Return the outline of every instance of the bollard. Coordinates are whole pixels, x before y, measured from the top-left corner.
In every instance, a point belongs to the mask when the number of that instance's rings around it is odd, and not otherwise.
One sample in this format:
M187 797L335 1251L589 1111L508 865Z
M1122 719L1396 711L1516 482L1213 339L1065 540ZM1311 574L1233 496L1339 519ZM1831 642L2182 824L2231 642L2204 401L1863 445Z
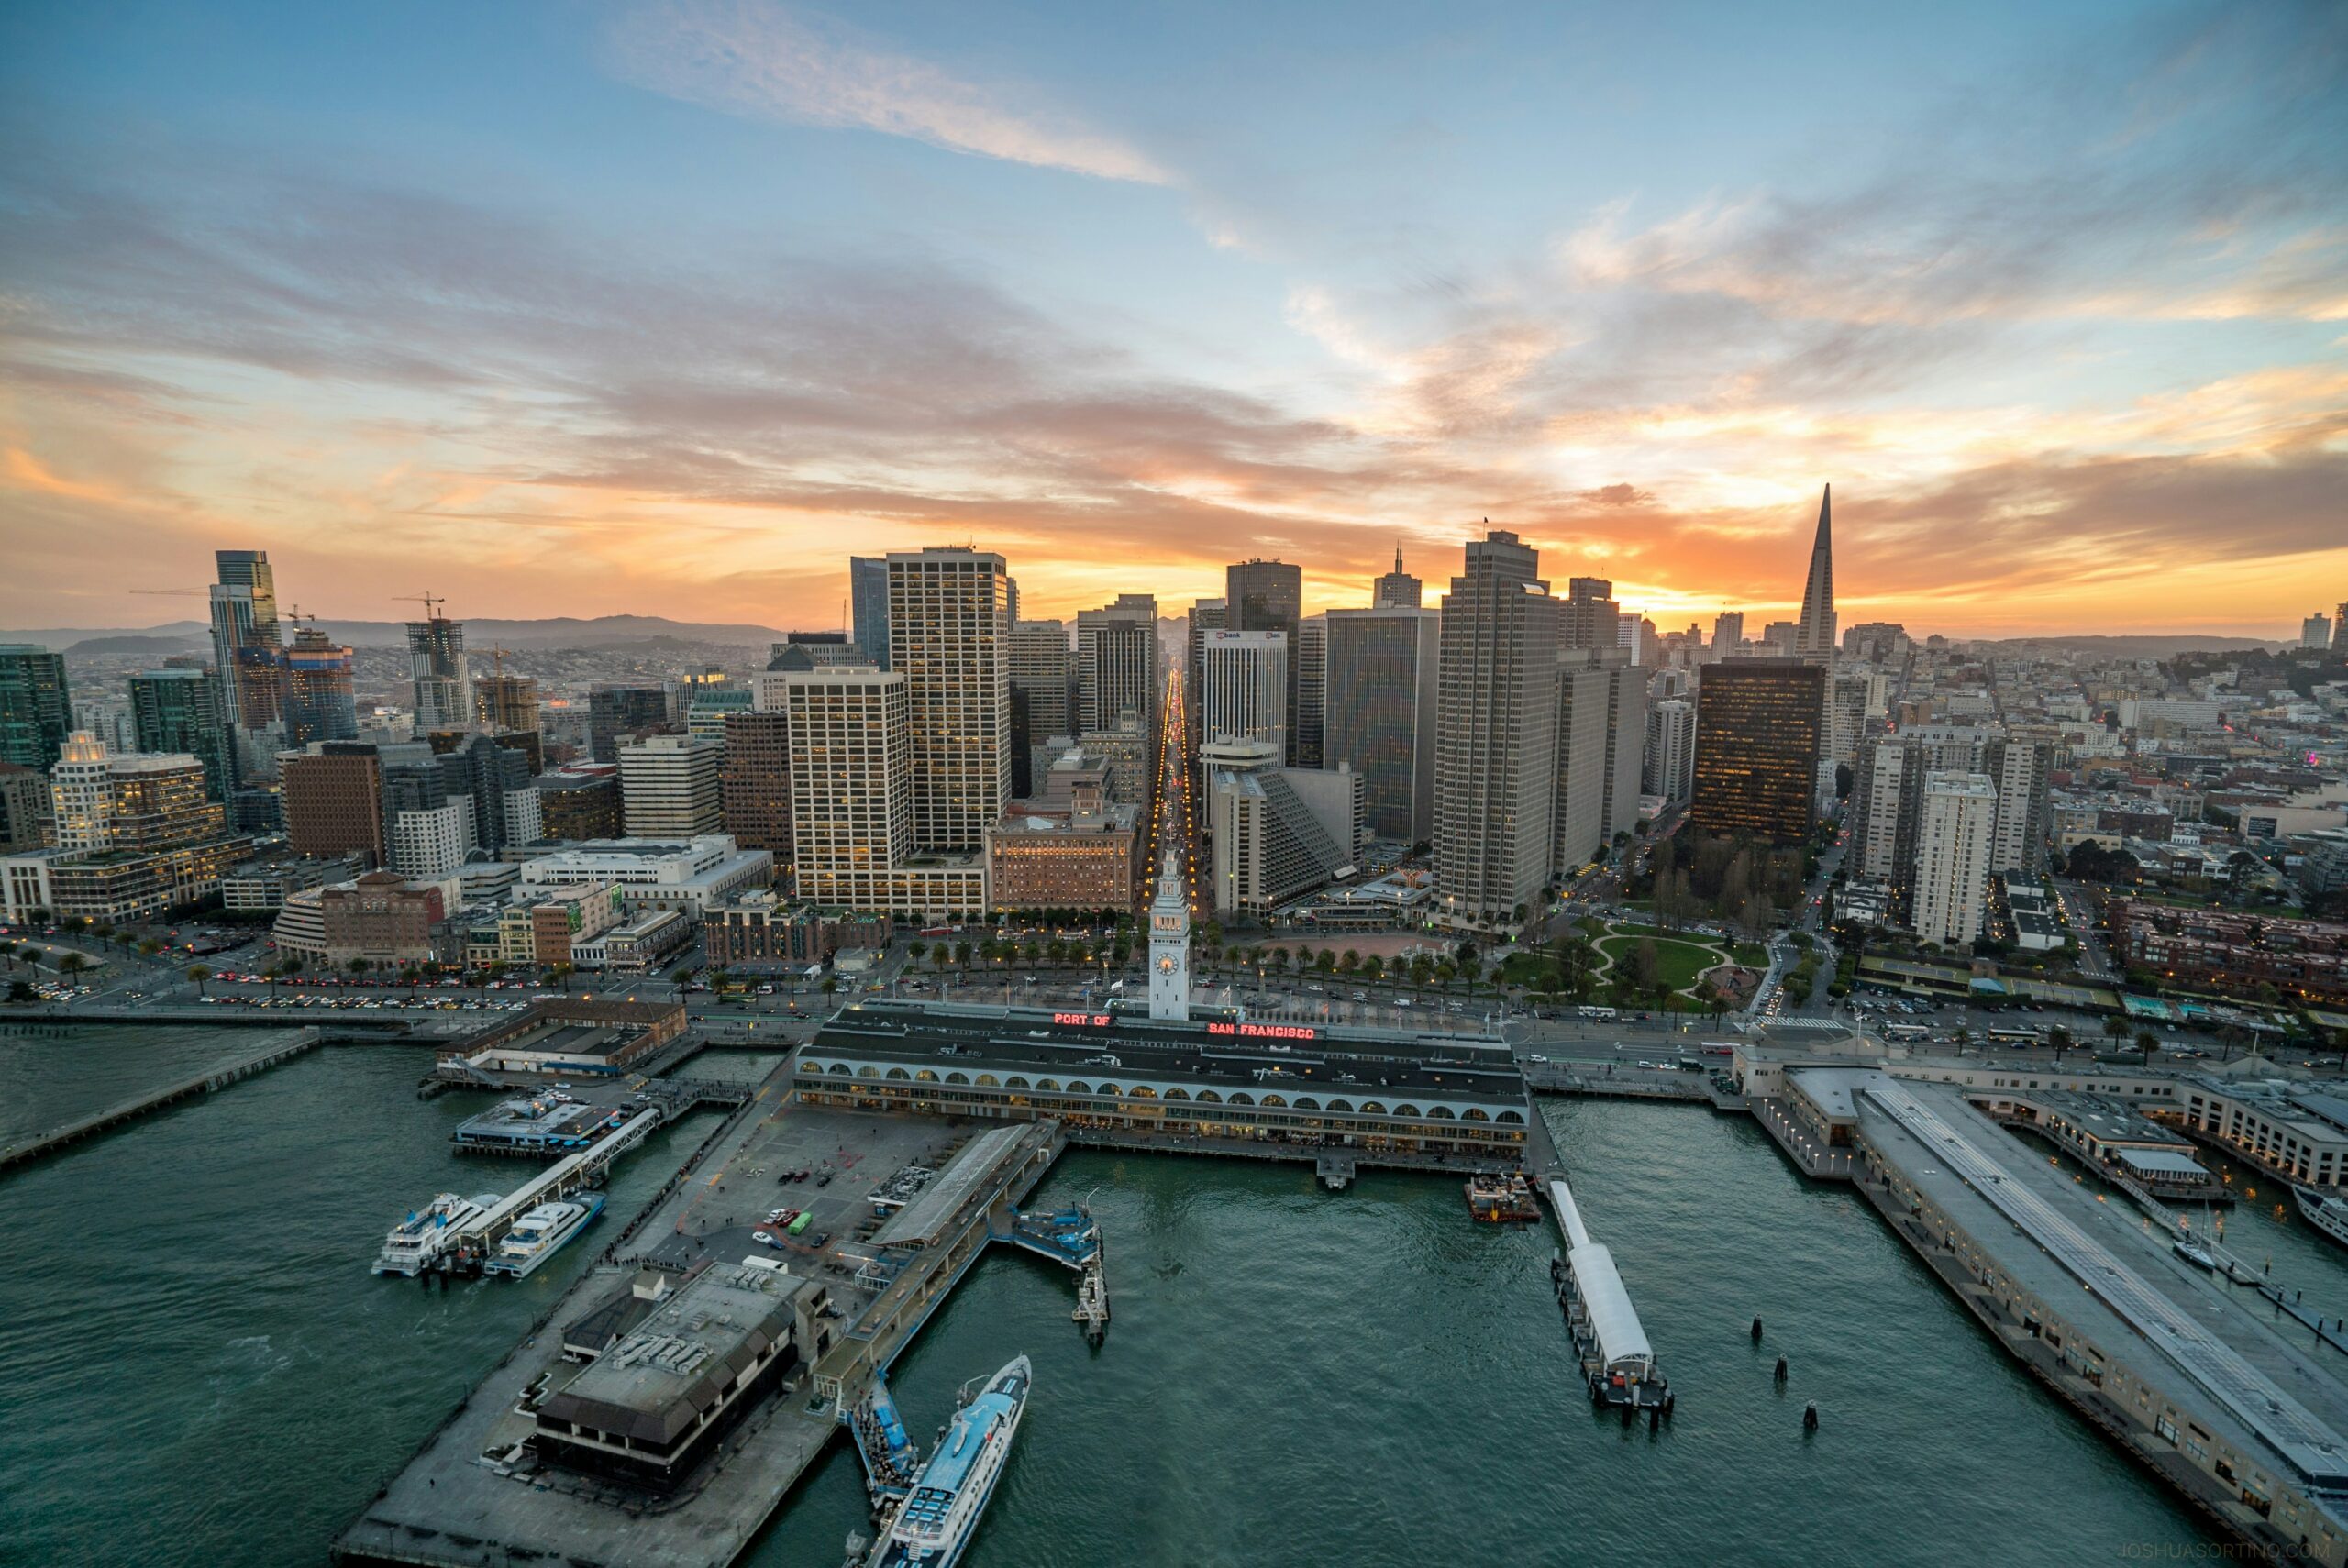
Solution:
M1757 1316L1752 1320L1751 1331L1751 1342L1757 1344L1761 1342L1763 1335L1763 1326L1762 1320Z

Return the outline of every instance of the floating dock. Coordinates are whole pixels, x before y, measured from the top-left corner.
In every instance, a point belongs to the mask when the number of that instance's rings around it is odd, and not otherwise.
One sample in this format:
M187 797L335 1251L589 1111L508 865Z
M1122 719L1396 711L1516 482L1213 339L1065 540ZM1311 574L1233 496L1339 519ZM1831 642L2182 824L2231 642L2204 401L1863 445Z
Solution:
M131 1098L108 1108L0 1149L0 1170L35 1160L183 1099L216 1091L317 1047L323 1037L316 1027L293 1030L258 1052Z
M1649 1408L1668 1412L1674 1398L1608 1247L1591 1238L1564 1176L1552 1173L1545 1183L1567 1242L1565 1251L1552 1257L1551 1276L1593 1403L1634 1411Z

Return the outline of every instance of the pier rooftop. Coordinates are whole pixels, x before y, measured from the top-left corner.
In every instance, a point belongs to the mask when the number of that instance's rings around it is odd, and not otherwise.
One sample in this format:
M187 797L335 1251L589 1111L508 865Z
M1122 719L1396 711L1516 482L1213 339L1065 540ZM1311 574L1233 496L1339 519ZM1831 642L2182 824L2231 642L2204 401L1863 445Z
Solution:
M2196 1496L2239 1491L2219 1511L2255 1509L2286 1539L2310 1538L2315 1561L2339 1562L2348 1526L2341 1503L2348 1474L2348 1358L2312 1344L2295 1322L2278 1328L2265 1298L2190 1264L2130 1204L2103 1200L2024 1146L1953 1087L1880 1077L1856 1088L1858 1132L1931 1244L1960 1253L1983 1297L1977 1303L2010 1338L2024 1333L2061 1354L2063 1373L2079 1381L2071 1395L2102 1423L2136 1434L2130 1441L2164 1455L2155 1463Z

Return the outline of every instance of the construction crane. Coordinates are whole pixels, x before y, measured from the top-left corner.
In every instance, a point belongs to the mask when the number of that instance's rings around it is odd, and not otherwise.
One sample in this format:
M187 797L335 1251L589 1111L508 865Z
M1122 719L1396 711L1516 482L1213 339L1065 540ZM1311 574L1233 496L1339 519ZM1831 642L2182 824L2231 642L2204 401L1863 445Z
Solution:
M280 618L284 621L294 623L298 628L305 622L314 631L318 618L314 613L306 614L299 611L298 605L294 605Z
M493 657L495 676L502 679L504 674L503 661L511 650L504 649L500 646L494 646L482 651L487 653Z
M427 592L414 596L393 596L399 602L421 602L426 606L427 621L440 619L436 607L446 602L445 596L436 597Z

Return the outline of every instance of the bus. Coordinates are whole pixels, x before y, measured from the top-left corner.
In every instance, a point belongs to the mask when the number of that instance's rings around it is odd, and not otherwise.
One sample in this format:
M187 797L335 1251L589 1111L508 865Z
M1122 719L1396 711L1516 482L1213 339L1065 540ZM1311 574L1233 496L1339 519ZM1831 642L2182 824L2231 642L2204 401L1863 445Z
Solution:
M1987 1032L1988 1038L1993 1041L2005 1043L2035 1045L2041 1043L2038 1032L2034 1029L2016 1027L1992 1027Z
M1604 1021L1615 1020L1618 1010L1611 1007L1600 1006L1581 1006L1577 1010L1583 1019Z
M1911 1023L1892 1023L1884 1025L1880 1032L1887 1039L1897 1041L1911 1041L1925 1038L1929 1032L1927 1026Z

